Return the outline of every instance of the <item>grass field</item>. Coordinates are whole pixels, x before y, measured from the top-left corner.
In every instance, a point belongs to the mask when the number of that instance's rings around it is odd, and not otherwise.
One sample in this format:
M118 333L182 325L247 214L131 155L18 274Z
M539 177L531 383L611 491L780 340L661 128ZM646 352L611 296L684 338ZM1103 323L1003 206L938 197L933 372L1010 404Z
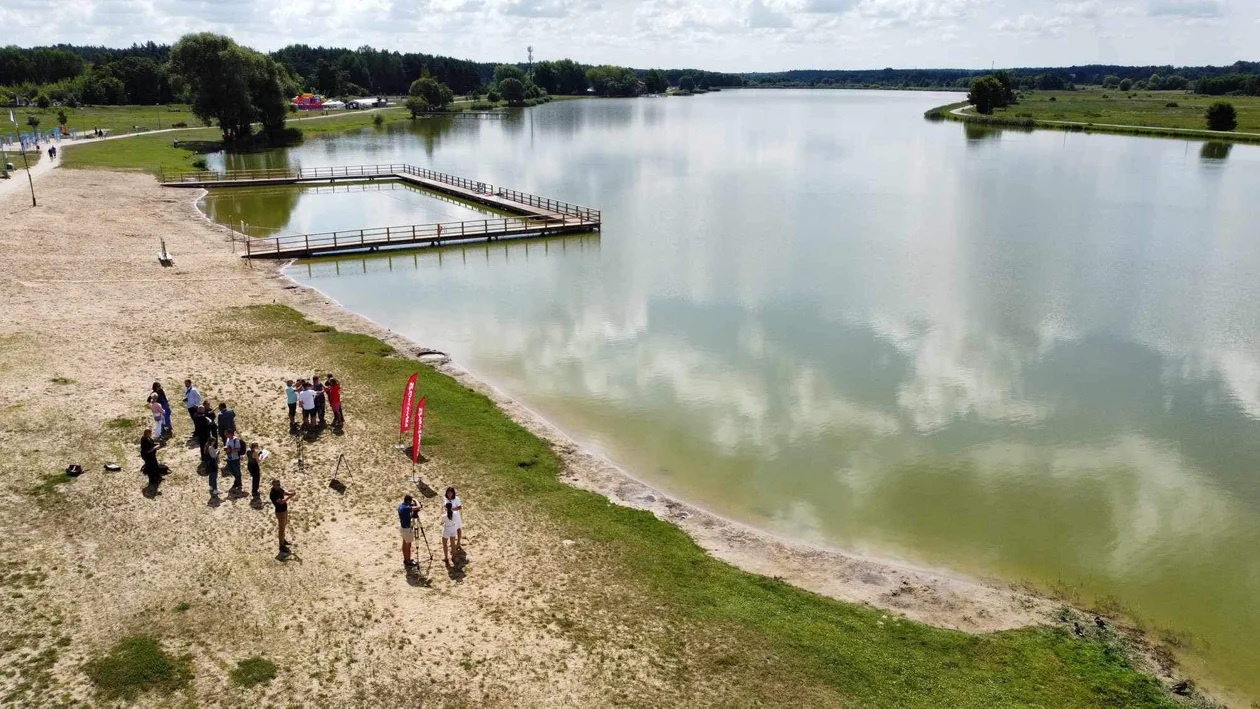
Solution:
M191 128L204 125L192 113L187 105L174 104L157 106L94 106L78 108L56 108L40 109L36 107L25 107L13 110L25 127L26 116L33 114L40 119L40 130L50 130L59 124L58 111L64 110L67 116L66 128L83 132L99 128L113 135L161 129L171 129L177 123L184 123Z
M1088 89L1076 91L1039 91L1022 94L1017 105L995 110L991 117L976 115L970 107L965 114L987 122L1014 124L1031 124L1044 121L1077 123L1091 130L1134 133L1168 131L1168 136L1183 130L1202 131L1204 136L1229 138L1231 133L1207 132L1205 113L1208 106L1222 100L1233 104L1238 114L1238 126L1235 133L1260 133L1260 97L1239 96L1223 97L1204 96L1180 91L1131 92L1123 93L1117 90ZM1107 128L1105 124L1137 127L1131 130L1114 130ZM1237 139L1256 139L1240 135ZM1041 127L1056 127L1048 124Z
M199 128L151 134L143 134L119 140L111 140L74 146L64 152L63 166L73 168L93 168L138 170L157 174L160 170L195 170L194 163L208 153L224 149L219 130L215 128ZM378 115L386 122L409 119L408 113L401 107L372 112L350 112L325 118L306 117L291 119L286 123L289 128L296 129L305 136L372 126Z

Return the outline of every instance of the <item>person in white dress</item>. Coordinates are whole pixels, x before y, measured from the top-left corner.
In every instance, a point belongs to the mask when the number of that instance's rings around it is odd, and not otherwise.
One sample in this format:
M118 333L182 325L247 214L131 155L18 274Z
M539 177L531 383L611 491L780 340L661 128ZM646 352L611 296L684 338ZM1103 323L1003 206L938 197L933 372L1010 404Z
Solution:
M452 503L448 501L443 506L441 514L442 535L444 560L447 565L451 564L451 559L458 547L458 539L462 525L460 513L454 510Z
M453 511L457 513L462 513L462 502L456 492L454 486L446 488L444 495L445 501L451 503ZM462 519L457 532L455 544L456 548L462 549Z

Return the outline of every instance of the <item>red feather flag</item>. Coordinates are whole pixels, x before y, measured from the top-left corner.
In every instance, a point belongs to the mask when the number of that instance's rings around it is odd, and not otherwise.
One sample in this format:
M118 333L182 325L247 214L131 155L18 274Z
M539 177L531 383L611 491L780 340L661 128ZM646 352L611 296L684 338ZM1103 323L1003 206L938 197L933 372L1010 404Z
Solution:
M421 397L416 410L416 415L413 438L413 465L418 462L421 440L426 402L426 397Z
M415 390L416 389L418 373L414 373L409 379L405 387L400 419L400 434L404 433L410 429L412 421L411 416L413 407Z

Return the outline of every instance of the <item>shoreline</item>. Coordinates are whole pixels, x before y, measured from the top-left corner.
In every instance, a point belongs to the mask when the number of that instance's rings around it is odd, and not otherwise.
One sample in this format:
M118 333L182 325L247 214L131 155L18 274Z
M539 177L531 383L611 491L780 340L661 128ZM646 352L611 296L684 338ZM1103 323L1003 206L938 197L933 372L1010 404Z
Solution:
M1157 138L1250 144L1260 143L1260 133L1214 131L1199 129L1101 123L1089 123L1030 118L1014 118L987 116L965 112L970 105L966 102L956 102L929 109L923 116L929 120L945 120L1000 129L1005 128L1024 131L1043 130Z
M562 460L562 482L601 495L616 504L649 512L679 527L711 555L742 570L775 579L836 600L864 604L934 626L974 633L991 632L1052 623L1052 614L1062 603L947 570L924 568L901 560L877 557L787 538L705 509L699 505L669 496L582 444L545 417L448 357L438 364L419 359L433 350L348 308L316 288L302 284L285 272L294 260L265 269L290 295L290 305L312 319L345 331L373 336L492 400L512 420L548 443ZM192 200L187 206L209 221Z

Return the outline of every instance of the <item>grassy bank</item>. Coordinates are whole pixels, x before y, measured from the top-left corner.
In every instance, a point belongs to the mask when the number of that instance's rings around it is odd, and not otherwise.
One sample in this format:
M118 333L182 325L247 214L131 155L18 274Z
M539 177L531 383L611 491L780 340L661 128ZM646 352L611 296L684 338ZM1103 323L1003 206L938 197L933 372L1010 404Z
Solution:
M214 128L198 128L132 136L127 138L74 145L64 151L64 167L136 170L155 174L163 170L195 170L194 163L207 154L225 149L220 132ZM327 117L308 116L290 119L286 124L292 134L290 140L297 140L301 137L373 126L378 116L386 123L409 119L405 109L392 108L374 112L350 112Z
M59 111L64 111L68 119L65 127L70 130L91 131L96 127L113 135L117 135L178 127L180 123L192 128L204 125L192 113L188 105L180 104L149 106L90 106L78 108L54 107L43 109L32 106L14 109L15 115L19 116L19 121L25 125L26 116L32 114L40 118L40 130L49 130L59 125Z
M1180 92L1123 92L1104 90L1057 91L1022 94L1016 105L996 110L989 116L977 114L969 107L957 114L951 111L969 105L956 103L930 110L924 115L928 118L958 120L985 125L1171 137L1260 143L1260 97L1213 97ZM1220 99L1233 103L1238 113L1238 128L1232 132L1206 131L1204 115L1209 105Z
M523 513L589 551L585 571L600 578L578 594L584 612L571 621L580 630L583 616L610 617L614 624L640 624L647 617L667 629L663 651L690 655L689 664L744 685L752 676L750 703L780 703L785 696L812 697L815 703L852 703L859 706L1174 706L1173 699L1156 680L1132 669L1119 636L1092 629L1081 639L1063 627L1033 628L978 636L919 625L864 606L836 602L768 578L745 573L708 555L678 528L647 513L614 505L600 496L559 482L559 460L547 444L510 420L490 400L442 374L420 366L420 388L429 402L426 430L429 454L464 472L487 504L522 506ZM414 362L394 356L392 348L372 338L341 333L311 323L286 306L249 307L236 319L243 334L261 333L286 347L313 353L370 390L376 409L360 414L388 421L394 416L401 382L417 368ZM720 649L704 647L706 639L720 639Z

